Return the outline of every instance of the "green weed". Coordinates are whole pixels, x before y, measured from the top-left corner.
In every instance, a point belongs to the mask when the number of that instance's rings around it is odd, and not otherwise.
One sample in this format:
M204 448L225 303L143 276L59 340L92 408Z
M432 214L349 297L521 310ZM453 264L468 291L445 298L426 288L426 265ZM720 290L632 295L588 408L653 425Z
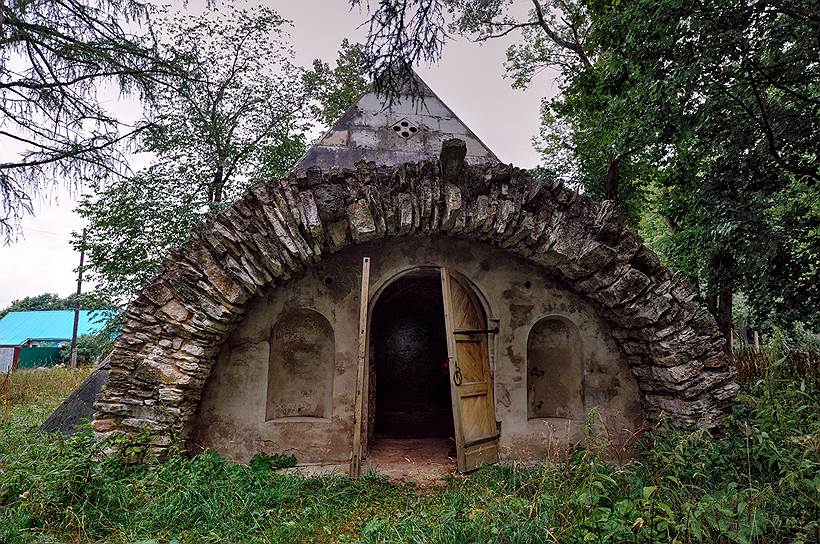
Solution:
M820 395L815 378L790 371L787 358L771 356L758 377L745 382L734 413L718 431L672 432L659 429L644 436L639 459L614 464L603 459L606 443L599 437L589 437L589 447L568 452L558 462L531 467L509 464L485 468L465 477L449 478L443 488L427 489L392 483L372 473L356 480L341 476L306 477L278 472L277 468L292 465L292 458L274 455L257 456L249 465L229 463L211 451L191 457L177 452L161 463L133 464L129 454L102 455L103 444L95 443L88 432L67 439L33 433L34 416L44 417L69 386L34 374L42 394L16 393L17 402L4 404L0 427L0 543L65 542L208 542L511 543L820 543ZM136 438L120 451L139 451L145 444ZM77 383L81 377L61 371L66 382Z

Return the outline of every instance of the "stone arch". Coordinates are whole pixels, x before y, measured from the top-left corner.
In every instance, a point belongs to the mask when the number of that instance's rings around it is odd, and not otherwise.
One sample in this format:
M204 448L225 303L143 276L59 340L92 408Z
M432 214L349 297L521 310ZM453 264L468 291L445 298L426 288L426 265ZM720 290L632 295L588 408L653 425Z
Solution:
M434 160L390 168L360 163L356 171L342 170L295 172L280 181L256 185L230 206L194 228L187 243L169 253L156 279L144 288L126 311L106 384L98 397L93 425L97 433L153 429L157 447L188 438L203 387L218 349L243 313L247 302L266 288L283 284L296 272L319 262L324 254L367 241L400 236L436 234L479 241L517 254L539 265L591 301L608 324L639 385L644 412L653 421L665 415L676 426L713 425L726 414L738 387L722 347L724 342L713 319L684 279L670 273L628 227L609 202L597 202L557 183L507 165L451 167Z
M528 334L527 345L526 377L527 383L527 419L550 418L582 419L584 417L583 364L584 358L582 344L578 328L572 321L560 316L545 316L535 323Z
M335 337L332 325L324 315L310 308L292 308L281 313L271 329L266 408L266 420L296 417L329 418L332 413L332 393L335 356Z
M378 302L385 289L393 283L408 275L420 272L429 271L437 274L440 270L439 267L420 265L410 265L402 268L389 275L377 285L371 285L370 293L368 326L370 326L370 319L372 316L372 311ZM456 273L464 283L469 286L488 318L492 318L493 313L491 309L490 304L484 292L468 277L456 269L450 269L451 273Z

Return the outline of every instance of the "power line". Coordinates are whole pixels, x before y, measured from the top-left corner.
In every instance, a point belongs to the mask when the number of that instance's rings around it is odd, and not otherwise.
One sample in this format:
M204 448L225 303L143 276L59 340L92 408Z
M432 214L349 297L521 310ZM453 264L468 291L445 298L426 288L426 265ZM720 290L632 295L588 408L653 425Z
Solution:
M73 225L69 225L65 224L37 218L34 218L29 221L36 223L47 223L52 225L64 227L73 229L77 226Z
M49 231L31 228L27 228L23 230L27 231L36 232L46 234L57 236L62 236L64 237L69 236L72 234L69 232L59 232Z

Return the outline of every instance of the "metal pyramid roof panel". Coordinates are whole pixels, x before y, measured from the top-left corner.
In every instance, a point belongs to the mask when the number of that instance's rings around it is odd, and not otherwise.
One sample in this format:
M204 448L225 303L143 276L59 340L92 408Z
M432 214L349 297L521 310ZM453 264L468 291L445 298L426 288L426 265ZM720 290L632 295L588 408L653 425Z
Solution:
M73 331L74 310L54 310L52 311L33 311L11 312L5 315L0 321L0 345L19 345L30 339L43 339L66 340L71 339ZM81 310L80 315L78 334L86 334L96 332L102 328L107 321L115 312L111 310L101 310L95 311Z

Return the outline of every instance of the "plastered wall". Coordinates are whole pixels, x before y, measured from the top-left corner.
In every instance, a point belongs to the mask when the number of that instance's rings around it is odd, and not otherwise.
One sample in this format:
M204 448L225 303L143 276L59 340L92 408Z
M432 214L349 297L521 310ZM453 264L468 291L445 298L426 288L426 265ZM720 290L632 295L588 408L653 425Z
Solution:
M422 237L389 240L356 246L324 258L320 264L255 300L223 347L204 389L194 433L194 442L242 462L260 451L295 454L299 463L346 462L350 454L356 371L356 343L362 256L371 256L371 306L385 284L415 266L445 266L462 274L473 283L498 334L492 334L490 359L494 374L497 419L501 422L501 451L504 458L527 460L542 458L580 440L584 414L597 406L598 426L604 426L616 441L641 424L642 416L637 385L629 369L592 305L550 277L545 270L506 252L479 243L455 239ZM531 355L551 348L534 347L529 333L546 318L558 319L578 336L581 345L572 350L559 342L581 368L567 370L580 378L580 387L557 386L548 401L562 417L532 417L547 413L531 410L532 391L528 397L528 343ZM326 319L334 334L333 361L319 362L332 367L326 372L309 367L299 371L300 360L286 373L274 373L277 380L289 379L291 383L271 383L271 342L277 320L298 308L313 310ZM316 414L320 396L329 399L330 407L322 408L324 416L269 417L269 387L289 388L290 393L273 397L297 402L301 391L312 397L301 404ZM321 321L315 321L309 335L325 328ZM540 391L550 391L541 378ZM287 352L275 347L274 354ZM563 403L570 409L559 410Z

